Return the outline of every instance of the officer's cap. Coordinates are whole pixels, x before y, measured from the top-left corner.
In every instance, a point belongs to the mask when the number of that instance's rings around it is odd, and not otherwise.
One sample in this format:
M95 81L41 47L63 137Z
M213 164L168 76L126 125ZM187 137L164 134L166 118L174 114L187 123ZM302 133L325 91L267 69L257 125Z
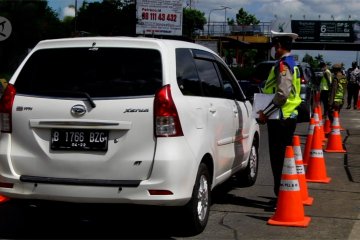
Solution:
M284 43L290 43L297 38L298 38L298 34L294 33L277 32L272 30L271 31L271 39L273 43L277 42Z
M335 70L341 70L342 69L342 65L340 63L337 63L333 64L332 68Z

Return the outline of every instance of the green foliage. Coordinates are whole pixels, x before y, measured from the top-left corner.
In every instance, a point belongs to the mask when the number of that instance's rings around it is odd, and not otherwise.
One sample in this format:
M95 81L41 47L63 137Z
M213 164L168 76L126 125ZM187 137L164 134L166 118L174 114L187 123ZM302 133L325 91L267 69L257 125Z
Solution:
M309 63L312 68L315 69L319 69L320 67L320 63L322 62L324 62L328 65L326 66L330 66L332 65L331 62L325 62L323 55L319 54L317 56L313 57L307 53L306 53L301 61Z
M193 37L196 30L203 30L206 23L206 20L205 13L199 11L195 9L184 8L183 11L183 35L189 37Z
M77 31L87 32L91 35L112 36L126 35L129 36L135 35L136 29L136 12L135 5L134 1L114 0L105 0L101 2L93 2L89 3L85 1L78 11L77 24Z
M41 0L18 0L14 1L10 0L0 0L0 16L6 17L11 22L12 28L12 32L9 38L0 42L0 72L13 72L28 52L28 50L32 48L41 40L63 37L67 35L66 30L61 23L57 15L48 5L47 1Z
M242 8L241 7L236 15L236 21L238 25L255 25L260 23L260 21L254 16L256 15L250 14L247 12Z

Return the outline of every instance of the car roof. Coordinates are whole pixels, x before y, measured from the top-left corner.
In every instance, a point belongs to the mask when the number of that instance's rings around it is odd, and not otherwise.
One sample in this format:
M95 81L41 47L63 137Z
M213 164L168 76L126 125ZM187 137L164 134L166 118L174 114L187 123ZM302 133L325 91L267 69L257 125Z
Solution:
M163 39L144 37L128 37L123 36L119 37L86 37L66 38L47 40L40 41L33 50L51 48L76 47L123 47L146 48L153 48L157 49L166 48L170 48L174 49L179 48L189 48L200 49L206 51L214 52L210 49L206 47L199 44L194 43L185 41L168 39Z

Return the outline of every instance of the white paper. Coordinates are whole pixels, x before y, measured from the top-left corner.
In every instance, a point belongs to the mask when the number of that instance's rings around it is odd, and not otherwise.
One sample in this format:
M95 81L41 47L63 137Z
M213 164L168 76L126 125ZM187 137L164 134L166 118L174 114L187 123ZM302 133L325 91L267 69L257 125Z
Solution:
M264 110L270 103L274 97L275 94L271 94L255 93L254 95L254 99L253 110L252 114L254 118L258 118L260 114L256 113L260 110ZM269 116L269 119L279 119L280 112L279 111L281 110L276 110L274 113Z

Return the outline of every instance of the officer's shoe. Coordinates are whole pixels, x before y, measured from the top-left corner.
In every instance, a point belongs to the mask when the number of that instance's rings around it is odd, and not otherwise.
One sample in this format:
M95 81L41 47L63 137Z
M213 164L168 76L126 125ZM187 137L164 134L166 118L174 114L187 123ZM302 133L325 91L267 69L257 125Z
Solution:
M277 198L273 198L275 199L270 199L269 203L268 201L268 206L266 206L264 210L270 212L276 211L277 205Z
M346 108L346 109L350 109L351 107L349 104Z

